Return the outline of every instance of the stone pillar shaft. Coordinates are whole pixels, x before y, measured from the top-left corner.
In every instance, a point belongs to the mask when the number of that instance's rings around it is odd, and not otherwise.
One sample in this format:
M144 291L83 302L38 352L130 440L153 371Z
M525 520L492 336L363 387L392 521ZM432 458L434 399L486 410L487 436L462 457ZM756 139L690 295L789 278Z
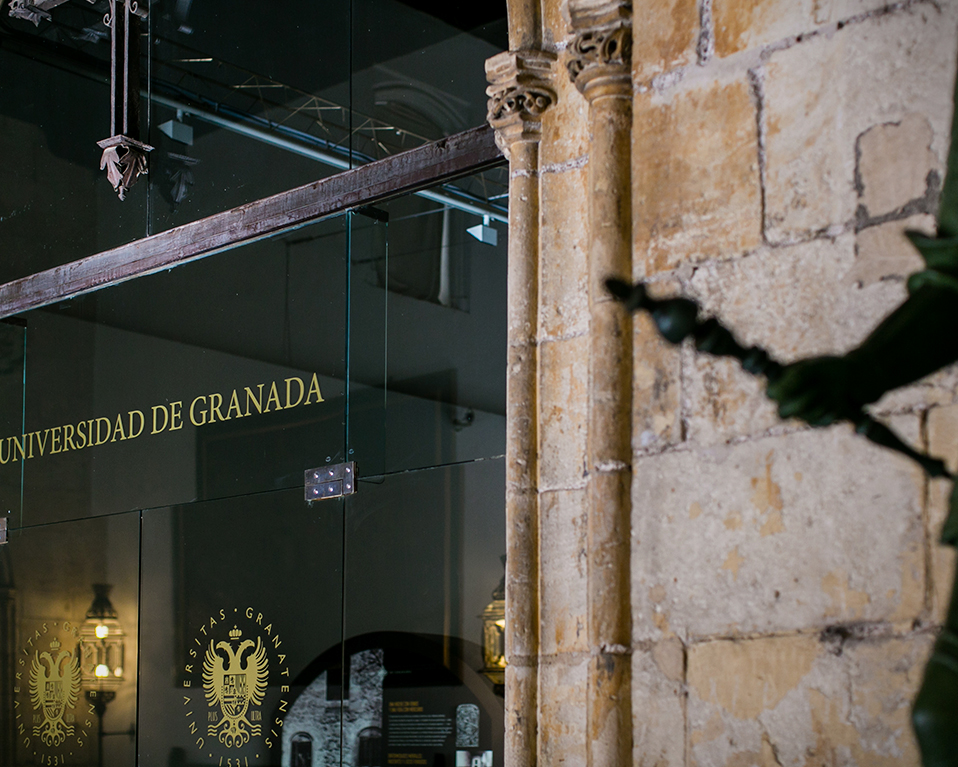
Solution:
M630 583L632 326L629 314L605 292L604 281L609 275L631 275L630 145L631 101L625 98L605 97L591 101L590 114L590 295L591 374L589 388L589 633L593 658L589 679L589 757L593 767L623 767L631 762L631 612Z
M508 0L508 33L510 48L515 51L522 50L536 50L541 48L542 37L541 30L542 29L540 0Z
M538 169L538 142L520 141L511 146L508 266L508 344L506 475L506 585L508 618L505 631L507 661L506 686L505 760L507 767L532 767L536 762L537 720L537 671L539 640L538 582L537 391L538 358L536 340L538 297L538 224L539 202Z
M603 282L612 275L631 279L631 3L620 0L572 0L570 10L574 35L567 67L575 85L589 102L589 265L590 365L588 430L588 542L589 546L588 625L591 656L587 703L587 755L589 767L625 767L631 763L632 736L631 705L631 611L630 584L632 332L630 315L607 295Z
M534 767L537 758L538 716L539 590L538 416L539 191L539 143L542 114L557 98L549 83L555 55L526 49L499 54L486 62L489 102L489 122L496 130L497 141L510 160L508 275L508 334L506 480L506 521L507 531L505 648L506 652L505 767ZM523 23L539 29L538 2L516 4L526 11ZM510 38L514 18L510 9Z

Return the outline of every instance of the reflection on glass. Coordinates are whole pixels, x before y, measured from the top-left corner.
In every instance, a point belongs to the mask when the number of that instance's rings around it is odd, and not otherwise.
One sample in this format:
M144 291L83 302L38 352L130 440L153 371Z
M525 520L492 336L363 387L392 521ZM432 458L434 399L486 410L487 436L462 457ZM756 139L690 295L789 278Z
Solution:
M345 637L343 669L349 669L349 679L343 682L351 708L377 712L382 721L357 721L357 725L381 728L385 764L402 753L421 753L430 765L439 759L450 765L467 758L466 764L502 764L502 687L486 675L484 608L501 580L504 543L504 463L500 459L386 476L380 483L362 482L358 493L346 499ZM323 667L319 664L315 678L321 685ZM344 756L351 740L344 734Z
M353 216L350 256L350 448L363 476L500 455L504 453L506 341L506 227L501 221L454 208L417 195L407 195L376 207L376 215ZM502 196L507 182L505 169L495 169L456 181L458 189L469 190L472 200L505 219ZM473 230L485 226L497 236Z
M347 36L349 3L319 4L300 1L285 4L281 13L269 4L246 4L240 12L224 13L216 4L207 2L159 3L152 14L152 51L150 89L152 108L151 141L155 146L151 176L152 228L160 231L330 175L349 165L343 122L343 96L348 98L349 58L341 42Z
M414 760L416 764L475 764L492 766L503 763L503 699L493 693L487 681L475 671L475 647L459 640L444 641L443 637L401 632L375 632L352 638L319 657L301 674L302 689L294 699L285 722L283 765L334 763L321 745L342 738L342 764L352 767L379 767Z
M505 601L505 573L502 579L492 594L492 599L483 611L482 615L483 629L483 651L484 665L483 672L494 684L501 688L504 683L504 672L506 664L505 649L505 626L506 622ZM506 561L503 554L502 561L504 566Z
M333 499L307 506L300 489L144 512L144 538L154 542L143 558L143 686L152 692L140 705L140 763L274 765L291 763L283 744L296 735L291 706L301 692L301 670L341 641L342 589L342 501ZM338 764L339 710L332 710L328 715L328 737L316 743L324 757L317 764ZM298 758L305 759L309 749L299 739Z
M431 141L484 123L486 107L484 61L507 47L505 3L444 4L382 0L356 0L353 5L352 48L353 146L362 161L409 147L412 140ZM383 129L372 133L369 129L377 122Z
M0 695L0 724L4 733L16 733L13 741L6 737L0 740L0 754L5 764L98 765L102 767L118 767L134 765L138 647L136 633L123 632L122 625L135 627L138 621L139 513L135 513L12 531L10 542L0 548L0 633L6 648L0 656L0 681L14 696ZM89 603L95 588L105 595L105 580L113 584L106 610L102 599ZM100 619L88 632L87 615Z
M103 699L113 696L117 687L122 683L124 672L124 653L126 632L122 628L118 615L109 598L112 584L93 584L95 596L80 630L79 642L81 679L86 687L97 692L96 697Z

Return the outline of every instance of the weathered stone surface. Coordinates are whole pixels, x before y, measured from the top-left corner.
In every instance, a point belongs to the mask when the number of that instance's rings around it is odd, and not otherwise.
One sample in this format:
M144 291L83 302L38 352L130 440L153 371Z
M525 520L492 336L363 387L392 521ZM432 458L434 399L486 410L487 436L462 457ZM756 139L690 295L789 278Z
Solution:
M757 435L781 423L775 403L765 395L765 380L746 373L737 361L722 359L688 349L684 351L684 396L688 439L702 445L724 442L735 436Z
M924 268L924 262L919 253L903 234L908 230L918 230L930 235L934 234L935 222L931 215L916 215L903 220L892 221L863 229L856 234L855 251L855 262L848 274L848 280L863 287L885 280L894 279L902 281L909 275Z
M586 482L586 466L589 356L590 340L587 335L563 340L545 342L540 347L540 431L539 490L584 488Z
M746 258L703 264L697 268L690 282L693 297L701 301L706 311L730 327L743 344L763 346L780 362L791 362L814 355L844 353L858 344L906 296L903 281L874 281L861 288L853 275L861 260L854 253L855 235L847 234L832 240L821 239L795 246L759 250ZM689 351L685 352L683 371L683 397L688 439L704 445L727 441L734 437L759 434L779 423L775 407L765 395L764 382L742 371L739 363Z
M587 676L589 656L583 655L543 662L540 666L540 711L539 764L548 765L566 764L575 765L586 765L587 718L586 711Z
M715 51L718 56L724 56L743 50L764 46L804 33L810 32L821 26L841 21L851 17L887 5L887 0L713 0L713 14L715 30Z
M931 637L919 634L901 638L880 638L823 643L817 635L788 636L737 641L714 641L691 646L688 664L691 765L794 767L832 763L887 766L920 763L908 720L910 702L920 682L924 661L930 649Z
M619 302L606 300L599 302L593 301L591 316L591 364L595 374L590 377L589 472L621 471L631 462L632 370L632 317ZM627 503L628 493L624 499Z
M549 168L560 164L578 162L583 166L588 156L588 104L569 79L560 61L555 68L555 76L552 84L557 94L557 101L543 115L542 130L541 159L544 167ZM587 210L582 206L583 213Z
M938 405L955 404L958 391L958 367L951 366L928 376L918 382L886 394L873 407L874 412L885 413L912 411Z
M689 637L792 630L859 620L895 620L919 615L923 605L924 575L921 494L911 462L858 439L846 426L760 439L730 446L674 452L640 459L633 478L633 633L638 641L676 634Z
M541 636L541 651L547 655L572 652L584 652L588 650L587 616L588 575L587 570L587 491L579 490L545 492L540 497L541 599L540 616L544 630Z
M771 55L764 73L764 102L766 121L766 234L772 242L792 241L852 221L858 200L855 185L855 150L858 137L876 125L898 122L913 114L925 117L933 129L931 148L939 173L943 167L950 128L952 86L955 68L955 20L958 7L950 4L937 11L933 5L918 5L911 11L877 16L862 23L849 25L831 35L820 35ZM912 146L907 164L922 163L929 156L926 146Z
M902 234L905 229L929 231L934 224L929 216L913 216L837 237L771 250L761 249L747 258L700 265L690 281L692 293L708 310L731 327L742 343L764 345L779 361L788 362L823 354L844 353L863 341L882 319L906 298L905 277L923 264ZM738 364L687 352L683 372L683 392L689 439L708 445L738 436L761 433L779 422L758 380L742 372ZM952 368L890 394L877 403L879 412L892 412L953 402L957 372Z
M540 276L540 288L539 331L541 339L554 339L587 333L589 328L589 313L587 283L588 227L588 216L581 203L587 196L587 168L541 174L542 216L541 246L543 257L543 266Z
M633 4L633 13L642 21L633 25L633 79L636 84L645 84L657 75L680 66L695 62L699 28L699 10L697 0L654 0Z
M869 216L876 216L891 212L925 196L929 185L929 174L937 174L938 158L930 149L934 136L932 127L926 116L910 112L898 122L875 125L864 132L858 139L858 162L857 173L860 186L860 201Z
M639 767L684 767L685 760L684 648L676 637L657 643L648 651L634 650L632 658L633 735L633 764Z
M641 276L670 269L680 263L739 254L757 247L761 241L761 204L755 108L745 76L727 81L706 81L660 93L653 91L636 95L634 103L633 148L633 228L635 269Z
M508 341L511 346L532 344L536 340L537 328L537 303L540 262L539 243L539 185L536 170L538 166L538 144L530 141L517 141L512 146L510 162L510 194L507 292L508 301L507 314Z
M653 451L681 441L680 403L681 385L681 352L662 339L650 317L645 312L634 315L633 405L632 439L634 451Z
M948 605L956 566L956 550L952 547L938 543L942 524L947 514L951 483L944 480L932 480L930 484L928 517L931 557L930 567L931 589L931 615L936 624L943 622ZM946 460L949 470L953 472L958 468L958 405L929 409L927 426L929 453Z
M742 343L762 345L784 363L814 355L843 353L862 341L876 324L907 296L903 284L886 281L861 289L854 286L849 276L855 264L854 236L846 233L833 240L823 239L781 249L764 249L746 258L703 265L697 269L690 283L694 293L708 313L719 318L732 328Z
M507 407L506 411L509 427L506 438L507 472L506 479L508 491L534 492L537 476L536 448L537 438L537 347L530 345L509 347L507 353Z
M537 741L538 722L537 717L538 711L539 687L541 682L536 665L519 665L512 663L505 668L505 686L509 691L510 699L505 708L504 736L505 750L509 757L510 763L518 767L532 767L536 764L535 755L535 745Z
M571 21L568 11L568 0L544 0L542 4L543 14L543 31L544 45L550 49L556 48L558 43L563 43L567 40L571 26Z

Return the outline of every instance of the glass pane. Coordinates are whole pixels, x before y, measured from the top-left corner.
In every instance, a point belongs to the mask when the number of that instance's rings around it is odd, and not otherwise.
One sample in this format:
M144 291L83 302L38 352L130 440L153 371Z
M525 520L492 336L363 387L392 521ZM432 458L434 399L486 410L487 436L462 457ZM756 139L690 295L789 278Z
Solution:
M343 219L334 219L156 274L124 283L29 314L26 407L27 457L24 466L24 521L28 524L303 485L305 469L344 460L345 296L345 232Z
M97 142L110 136L110 99L108 63L73 48L72 34L82 34L83 23L98 32L104 15L85 2L74 2L54 10L56 20L76 17L79 30L65 31L58 22L42 22L38 29L26 21L7 18L8 3L0 9L0 150L0 247L0 284L132 241L147 234L146 183L136 184L121 203L99 166L101 151ZM82 43L85 49L110 53L106 44Z
M380 483L361 483L357 493L346 500L345 637L346 668L351 669L350 696L370 700L369 706L382 711L381 745L384 764L411 758L413 764L501 765L503 756L502 641L504 614L504 461L499 459L386 476ZM344 750L351 742L344 732Z
M268 3L245 4L241 12L225 13L217 5L186 0L154 0L140 29L141 136L151 147L148 176L135 184L121 203L99 167L101 151L96 142L108 137L110 130L110 33L103 21L109 2L49 2L30 19L9 17L10 3L0 11L0 72L0 146L7 160L0 174L0 245L8 255L0 266L1 283L232 208L483 123L486 107L484 60L507 47L505 3L439 4L408 0L352 0L348 3L318 4L302 0L284 3L281 13ZM33 5L17 12L29 16Z
M485 123L486 116L484 61L508 47L505 2L463 3L439 3L416 0L353 0L352 67L353 148L357 165Z
M155 148L151 157L152 231L163 230L324 177L349 166L348 143L349 3L283 2L281 11L271 3L247 3L228 11L218 4L182 0L155 3L151 12L152 52L150 85L152 102L150 142Z
M0 660L0 679L14 697L0 696L0 724L5 737L0 742L0 756L5 764L96 765L115 767L134 766L137 712L139 533L140 514L133 513L13 531L8 544L0 547L0 635L7 644Z
M14 442L22 445L22 437L24 430L24 413L23 406L25 338L25 326L19 317L0 321L0 516L4 517L11 528L22 525L22 471L24 464L14 446Z
M503 455L505 438L506 282L505 169L496 169L440 187L377 205L377 218L355 216L350 253L350 358L351 376L350 446L362 476ZM487 218L472 211L488 211Z
M359 477L379 475L385 472L388 382L387 377L387 328L388 294L384 289L369 290L370 280L384 269L388 261L389 215L383 207L375 207L350 215L350 271L349 354L350 363L347 438L350 459L358 462Z
M144 512L144 539L152 543L143 556L143 659L140 676L149 695L142 698L139 732L139 763L179 765L339 765L342 686L334 672L319 680L314 673L315 662L341 643L343 500L331 499L307 505L302 488Z

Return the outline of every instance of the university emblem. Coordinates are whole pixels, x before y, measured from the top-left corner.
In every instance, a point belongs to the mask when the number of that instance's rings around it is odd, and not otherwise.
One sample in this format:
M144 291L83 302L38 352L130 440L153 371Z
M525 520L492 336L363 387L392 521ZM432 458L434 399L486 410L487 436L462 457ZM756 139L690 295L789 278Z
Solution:
M289 675L283 643L273 624L258 611L248 607L220 609L201 625L189 641L187 662L184 667L182 701L190 734L198 751L220 767L242 767L270 763L272 749L278 744L289 697Z
M251 705L258 706L262 704L267 684L268 659L261 637L257 637L255 642L249 639L242 639L242 631L235 626L229 633L230 641L219 641L211 640L207 648L203 665L203 680L206 699L211 707L219 707L222 715L219 721L208 725L208 735L215 738L228 747L239 746L249 741L251 736L260 736L262 725L251 723L246 717Z
M79 626L67 621L37 622L35 629L23 631L23 644L18 648L14 680L14 710L17 739L17 764L76 765L90 763L91 733L95 732L93 707L81 694L82 679L78 648Z
M67 737L74 734L74 726L63 721L67 710L75 708L80 693L80 668L75 652L62 649L58 639L54 638L48 651L36 651L32 660L29 681L30 698L35 710L42 711L42 722L33 727L33 734L46 745L52 747L59 747Z

